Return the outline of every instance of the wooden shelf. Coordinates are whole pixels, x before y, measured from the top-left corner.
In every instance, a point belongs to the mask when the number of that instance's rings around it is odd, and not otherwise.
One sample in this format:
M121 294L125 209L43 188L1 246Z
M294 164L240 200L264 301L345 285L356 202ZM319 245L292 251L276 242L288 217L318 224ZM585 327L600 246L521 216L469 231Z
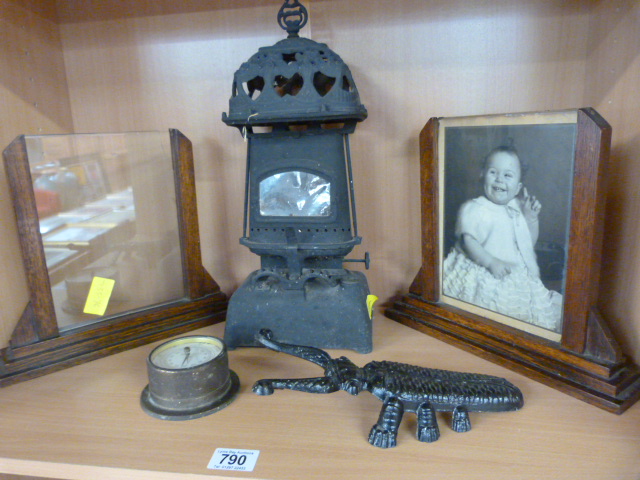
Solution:
M332 356L345 355L360 366L373 359L400 361L424 366L501 375L520 387L525 395L525 406L519 412L471 414L472 430L461 435L449 429L445 415L439 416L441 439L431 444L418 442L414 437L415 417L408 413L401 424L397 448L382 450L368 444L367 433L379 415L380 402L365 391L355 398L345 392L321 395L279 390L273 396L261 397L251 393L251 384L260 378L318 376L320 368L308 362L264 349L243 348L230 352L230 366L241 379L241 391L236 401L222 411L200 419L182 422L163 421L147 416L139 406L140 393L147 383L145 360L153 345L141 347L0 390L0 434L5 440L0 445L0 472L60 479L171 479L228 478L290 479L364 478L386 480L391 478L422 479L427 474L436 478L513 479L516 472L519 479L559 478L618 479L635 478L640 470L640 403L621 416L608 413L382 317L379 312L375 321L375 353L364 355L346 351L331 351ZM251 473L229 473L206 469L214 450L220 447L260 450L257 468ZM222 337L223 323L198 331Z
M259 349L231 351L230 360L243 385L238 401L215 415L183 423L165 422L146 416L137 403L146 381L145 359L152 346L142 347L0 390L0 473L53 478L87 479L308 478L504 478L636 479L640 468L640 403L621 416L610 414L378 315L373 354L344 353L361 366L372 359L386 359L439 368L494 373L508 378L523 389L527 403L520 413L472 415L473 431L456 435L441 421L441 440L425 445L412 438L416 420L407 414L396 449L385 451L370 446L365 439L379 412L380 403L366 392L355 398L341 391L325 397L286 391L264 399L249 392L253 382L259 378L317 375L319 367ZM546 0L436 1L302 0L310 11L310 22L301 33L330 46L349 65L369 115L351 138L359 232L364 239L352 258L371 252L373 263L367 277L372 291L387 305L407 291L421 264L419 160L418 134L429 117L452 116L594 107L613 127L610 180L607 201L600 308L630 357L640 362L640 244L637 240L638 182L640 175L640 94L637 87L640 70L640 3L636 0L553 2ZM221 113L227 111L233 74L257 49L285 38L275 21L281 1L273 0L138 0L5 0L0 9L0 105L0 140L5 147L18 135L179 129L193 141L203 264L228 295L258 266L258 259L240 244L246 147L237 130L222 124ZM26 276L21 262L17 230L9 197L3 195L0 206L0 348L6 347L27 299ZM260 449L259 463L252 474L223 474L205 468L216 447ZM222 336L222 324L203 331ZM6 175L0 171L0 192L7 189Z

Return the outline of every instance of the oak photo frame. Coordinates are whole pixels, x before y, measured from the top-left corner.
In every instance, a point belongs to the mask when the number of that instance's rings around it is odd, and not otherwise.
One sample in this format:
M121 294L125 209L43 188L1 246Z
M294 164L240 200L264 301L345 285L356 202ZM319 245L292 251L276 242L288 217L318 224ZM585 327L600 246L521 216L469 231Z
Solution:
M605 410L620 414L640 398L640 369L624 355L597 307L606 186L606 171L611 139L611 127L594 109L586 108L566 111L450 118L431 118L420 134L421 175L422 265L407 294L385 312L388 317L516 371ZM540 328L527 321L503 315L493 315L491 310L447 296L443 290L443 264L453 241L450 237L461 200L452 200L451 190L465 189L456 172L461 167L452 160L456 148L474 155L483 150L485 156L494 144L513 141L515 149L527 138L539 146L546 139L559 144L543 146L542 153L564 152L564 180L551 186L565 201L552 201L554 212L566 210L558 223L556 242L545 242L562 262L550 279L549 287L558 289L562 296L561 321L557 328ZM542 216L550 193L543 192L540 239L549 234L549 225L542 227ZM447 133L458 133L463 130L457 147L447 143ZM468 175L478 179L481 168L477 162ZM567 153L567 139L571 139L571 151ZM470 133L464 129L473 129L473 138L464 135ZM449 166L449 181L443 172ZM539 260L542 252L536 251Z
M171 129L167 132L133 132L114 134L89 134L46 136L19 136L2 152L14 207L28 290L28 302L12 333L8 346L0 351L0 388L225 320L227 297L202 265L196 199L192 143L179 130ZM96 229L119 233L92 250L91 242L72 244L71 237L52 249L47 245L47 232L40 220L67 214L67 210L44 218L43 205L37 191L45 189L36 180L29 154L46 159L46 150L28 147L36 140L54 137L62 139L61 144L77 146L79 138L100 137L98 145L126 145L133 148L97 150L83 153L93 166L95 155L104 157L104 165L111 166L113 194L130 193L133 198L132 206L135 219L121 223L112 217L125 211L109 211L110 220ZM75 294L85 274L97 278L96 271L113 273L115 287L107 310L96 314L74 309L71 293ZM118 260L126 259L130 276L137 265L152 264L154 275L141 274L121 289L126 296L115 310L110 310L126 262L99 265L106 255L116 255ZM142 292L159 278L176 284L169 294L163 291L144 296ZM72 252L54 270L51 263L51 250ZM85 186L81 189L74 189L74 196L80 191L107 204L114 200L104 196L104 192L89 192ZM68 183L61 182L58 189L49 189L51 199L56 192L56 205L62 202ZM60 317L66 311L71 311L76 324L64 324ZM64 302L59 302L56 284L66 286ZM125 189L113 189L118 177L130 182ZM77 224L62 224L56 232L68 229L82 230ZM88 172L75 170L75 179L93 176ZM53 167L59 167L65 158L54 157ZM156 211L152 216L140 204L154 207ZM73 211L93 208L82 202ZM84 229L97 228L93 217ZM80 297L88 302L89 294L82 290ZM132 166L124 174L123 165ZM61 172L73 172L66 166ZM117 199L117 204L121 206L125 200ZM165 270L168 265L175 267L172 271ZM163 177L155 176L161 169ZM171 230L164 228L170 222Z

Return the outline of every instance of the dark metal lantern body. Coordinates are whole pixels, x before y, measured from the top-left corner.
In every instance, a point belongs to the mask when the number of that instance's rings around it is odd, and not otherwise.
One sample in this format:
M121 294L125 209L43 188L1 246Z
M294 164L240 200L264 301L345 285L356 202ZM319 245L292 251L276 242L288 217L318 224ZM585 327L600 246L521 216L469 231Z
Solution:
M262 47L235 74L228 115L222 117L226 124L240 129L248 144L244 231L240 242L261 257L261 269L252 273L230 299L224 340L230 348L259 345L254 338L260 328L267 327L288 341L326 348L349 348L363 353L371 351L371 321L366 303L369 290L364 274L343 269L343 260L362 239L358 236L348 139L356 124L367 117L348 66L324 44L294 34L270 47Z

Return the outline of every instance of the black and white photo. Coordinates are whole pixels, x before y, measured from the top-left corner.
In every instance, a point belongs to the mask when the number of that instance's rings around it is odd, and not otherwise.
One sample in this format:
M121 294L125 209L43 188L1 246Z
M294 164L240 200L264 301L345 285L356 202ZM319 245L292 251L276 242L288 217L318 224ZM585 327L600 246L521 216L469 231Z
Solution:
M530 123L525 115L512 118L502 117L498 120L477 118L448 119L441 126L440 170L442 190L441 236L442 292L444 300L472 310L480 309L483 316L553 339L559 335L562 329L563 285L571 205L576 129L575 123L564 122L562 115L548 123Z

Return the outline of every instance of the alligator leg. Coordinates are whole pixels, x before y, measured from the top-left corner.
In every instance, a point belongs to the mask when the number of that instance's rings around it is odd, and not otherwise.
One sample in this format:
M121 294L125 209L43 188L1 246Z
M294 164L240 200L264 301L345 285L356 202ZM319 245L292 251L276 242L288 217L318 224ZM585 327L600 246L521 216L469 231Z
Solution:
M453 411L452 420L452 424L451 428L456 432L461 433L469 431L471 428L471 424L468 412L466 408L462 406L457 406Z
M390 397L384 403L377 423L372 428L369 435L369 443L380 448L388 448L395 447L396 443L398 430L404 411L403 403L396 397Z
M328 377L316 377L314 378L290 379L266 379L255 381L253 388L253 392L259 395L271 395L275 389L286 389L306 392L309 393L330 393L340 390Z
M427 402L421 404L416 411L418 424L416 435L419 441L426 442L435 442L440 436L439 428L437 422L435 411L431 405Z

